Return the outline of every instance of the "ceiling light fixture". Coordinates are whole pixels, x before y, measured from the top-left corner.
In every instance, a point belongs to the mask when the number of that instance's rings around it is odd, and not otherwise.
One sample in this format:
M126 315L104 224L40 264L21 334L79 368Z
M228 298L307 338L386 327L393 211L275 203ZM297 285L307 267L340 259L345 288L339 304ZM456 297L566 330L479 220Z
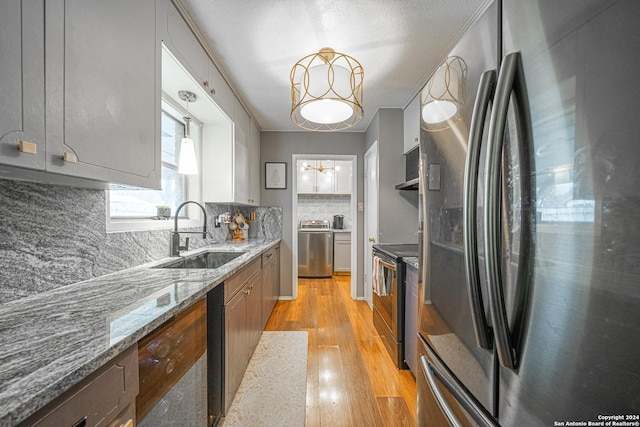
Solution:
M438 68L423 90L421 96L421 117L422 127L426 130L432 131L441 130L449 127L453 123L457 122L462 116L462 108L464 104L465 89L467 74L467 66L464 60L457 56L452 56L446 59L445 63Z
M190 175L194 175L198 174L198 168L194 142L190 136L190 123L191 119L189 115L189 102L195 102L197 98L195 94L189 91L179 91L178 94L179 98L187 103L187 114L183 118L185 121L185 134L181 141L178 165L178 172L181 174Z
M301 170L305 171L308 170L314 170L328 175L331 176L331 171L339 170L339 167L323 167L322 163L320 160L318 168L312 165L307 162L303 162Z
M363 69L360 63L352 57L345 54L335 52L332 48L323 48L317 53L306 56L300 60L293 66L290 77L292 102L291 117L293 123L302 128L315 131L335 131L349 128L360 122L363 117L362 97L363 93Z

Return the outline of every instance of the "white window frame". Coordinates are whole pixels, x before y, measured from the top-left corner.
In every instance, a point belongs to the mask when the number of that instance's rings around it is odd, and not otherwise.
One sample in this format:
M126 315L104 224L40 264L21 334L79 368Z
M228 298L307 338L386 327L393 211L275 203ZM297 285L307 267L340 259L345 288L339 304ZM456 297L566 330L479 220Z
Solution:
M173 229L175 222L174 216L167 220L159 220L148 218L111 218L110 213L110 191L107 189L105 201L106 229L107 233ZM202 159L202 136L203 124L190 114L192 119L190 125L190 136L194 141L198 163L199 174L190 179L189 188L190 200L198 202L204 206L202 202L203 198ZM188 204L181 210L178 225L180 229L187 227L202 227L202 212L200 208L192 204ZM163 93L162 105L162 109L175 118L184 123L182 119L188 112L177 102Z

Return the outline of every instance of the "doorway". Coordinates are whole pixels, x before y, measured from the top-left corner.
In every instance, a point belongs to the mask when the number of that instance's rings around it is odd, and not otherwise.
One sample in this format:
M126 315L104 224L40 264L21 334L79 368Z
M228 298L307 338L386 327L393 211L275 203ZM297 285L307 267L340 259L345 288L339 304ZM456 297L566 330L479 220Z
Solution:
M372 246L376 243L378 236L378 141L374 142L365 154L364 163L365 214L364 219L365 236L364 243L364 295L365 299L371 308L373 308L372 297L372 273L373 269Z
M296 299L298 295L298 245L299 209L303 206L299 201L299 193L308 194L313 191L328 195L322 197L332 198L327 193L324 180L314 187L307 182L300 182L305 175L299 173L300 168L299 163L306 162L316 168L320 168L320 161L323 169L335 166L336 162L346 162L350 168L350 198L345 207L343 199L339 208L347 210L341 214L345 217L343 224L351 230L350 237L351 298L357 299L358 256L357 233L358 228L357 213L357 202L358 198L357 191L357 155L298 154L292 154L292 164L296 169L292 176L292 262L292 281L293 285L292 298ZM332 221L333 213L329 214L325 213ZM316 220L325 218L312 218ZM338 201L338 196L333 198Z

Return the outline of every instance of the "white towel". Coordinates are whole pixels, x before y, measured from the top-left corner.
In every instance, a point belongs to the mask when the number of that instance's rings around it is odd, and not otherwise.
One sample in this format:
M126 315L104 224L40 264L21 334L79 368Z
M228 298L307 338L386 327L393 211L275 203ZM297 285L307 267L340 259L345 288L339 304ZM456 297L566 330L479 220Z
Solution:
M388 295L387 285L383 271L382 272L383 267L380 262L380 258L374 255L373 262L373 291L377 295L381 297Z
M372 288L373 292L377 295L379 295L378 277L379 259L377 256L373 256L373 261L372 284Z

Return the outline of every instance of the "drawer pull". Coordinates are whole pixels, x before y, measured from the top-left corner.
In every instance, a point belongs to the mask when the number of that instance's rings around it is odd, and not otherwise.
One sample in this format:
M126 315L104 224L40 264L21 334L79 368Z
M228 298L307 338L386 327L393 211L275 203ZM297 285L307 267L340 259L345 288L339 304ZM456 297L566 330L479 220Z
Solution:
M87 424L87 417L85 416L80 420L73 424L73 427L85 427Z
M174 370L176 366L176 361L172 359L169 359L166 367L165 371L167 374L171 374Z

